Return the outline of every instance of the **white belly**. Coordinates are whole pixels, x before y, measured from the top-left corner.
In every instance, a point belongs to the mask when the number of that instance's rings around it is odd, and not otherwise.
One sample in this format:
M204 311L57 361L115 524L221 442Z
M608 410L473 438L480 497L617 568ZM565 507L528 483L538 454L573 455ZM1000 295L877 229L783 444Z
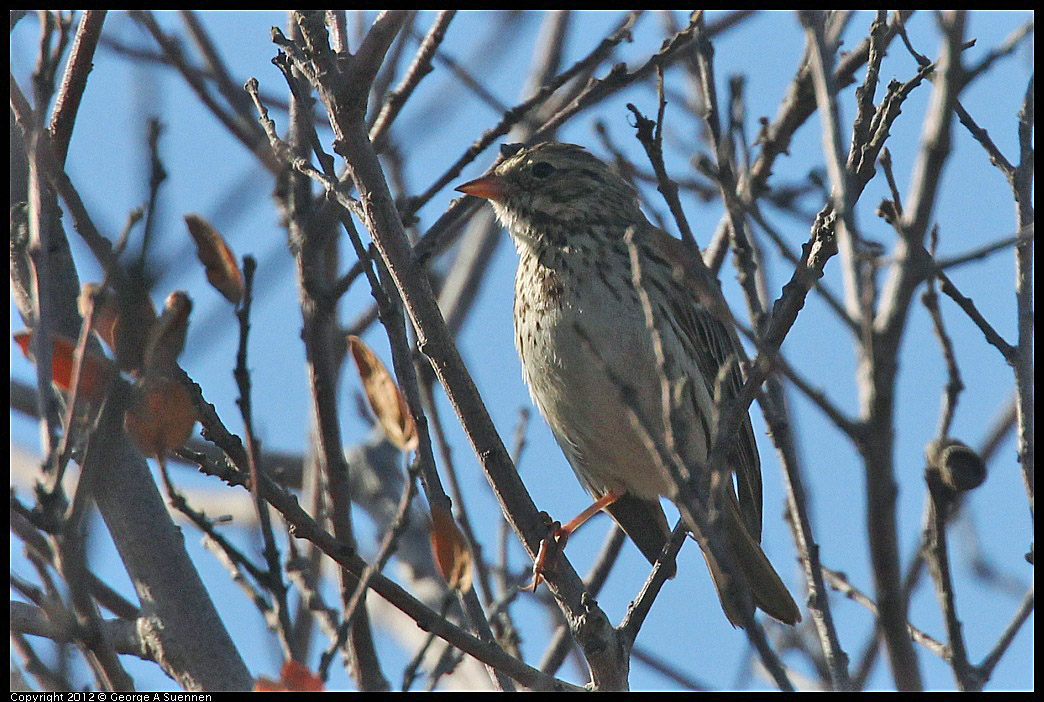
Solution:
M519 324L516 314L516 343L522 363L524 377L533 397L581 482L590 493L600 495L611 489L624 490L648 500L672 492L637 430L622 393L628 392L644 426L660 445L664 446L661 386L651 335L646 326L645 315L631 288L618 298L599 285L576 284L573 305L549 305L529 308L525 324ZM686 454L704 461L707 451L702 431L686 431L681 439ZM671 329L659 324L666 348L676 348ZM687 383L686 392L707 393L703 383ZM617 375L616 383L606 367ZM683 405L694 406L690 398Z

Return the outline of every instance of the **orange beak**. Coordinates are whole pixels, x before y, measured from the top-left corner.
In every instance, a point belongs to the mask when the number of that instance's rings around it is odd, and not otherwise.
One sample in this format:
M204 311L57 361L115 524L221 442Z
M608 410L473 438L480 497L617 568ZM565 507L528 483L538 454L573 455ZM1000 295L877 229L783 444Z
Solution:
M507 191L504 181L500 177L493 175L487 175L458 186L456 190L466 194L490 200L501 200L505 198Z

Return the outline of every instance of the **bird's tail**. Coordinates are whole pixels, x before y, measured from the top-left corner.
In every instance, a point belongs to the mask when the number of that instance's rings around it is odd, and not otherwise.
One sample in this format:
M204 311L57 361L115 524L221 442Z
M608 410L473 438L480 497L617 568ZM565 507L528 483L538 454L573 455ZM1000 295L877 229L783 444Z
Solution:
M655 563L659 557L670 536L670 529L662 508L658 500L648 500L639 498L626 492L610 505L606 507L606 510L638 547L650 563ZM665 563L663 567L667 569L668 577L674 577L677 565L672 561Z
M705 548L703 552L725 614L733 626L742 628L757 607L781 622L792 625L802 620L798 607L757 541L752 538L743 523L734 499L728 499L720 521L725 543L730 549L734 567L727 572Z
M727 570L721 567L713 556L706 550L702 550L726 615L732 625L741 628L758 607L783 623L794 624L801 620L799 609L758 543L749 533L740 515L735 493L731 493L720 521L725 544L729 548L734 568ZM667 521L658 500L645 500L626 493L605 509L631 538L651 563L657 560L670 534ZM675 563L665 563L669 577L674 577ZM689 524L690 530L696 533L695 525Z

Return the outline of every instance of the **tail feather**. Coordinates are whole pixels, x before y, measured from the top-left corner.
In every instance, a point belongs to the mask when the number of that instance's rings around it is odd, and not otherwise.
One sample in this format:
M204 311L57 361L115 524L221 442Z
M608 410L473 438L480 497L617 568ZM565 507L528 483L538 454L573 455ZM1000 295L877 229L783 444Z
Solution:
M741 628L753 613L753 608L757 607L781 622L792 625L801 620L800 610L759 544L750 535L744 525L733 500L729 500L721 524L739 578L732 578L705 549L704 555L726 616L733 625ZM748 616L742 615L745 609Z
M670 530L663 510L658 500L647 500L639 498L629 493L625 493L605 509L637 546L650 563L655 563L659 557L670 536ZM668 569L668 577L674 577L676 566L672 560L663 566Z
M792 625L802 620L799 608L757 541L750 534L741 516L735 494L728 499L720 522L725 544L729 549L734 568L725 570L707 550L701 548L725 614L733 626L741 628L758 607L779 621ZM670 536L670 530L659 501L642 499L626 493L605 509L628 535L651 564L656 561ZM675 566L673 562L665 565L670 569L668 577L673 577ZM694 525L690 524L690 529L695 533Z

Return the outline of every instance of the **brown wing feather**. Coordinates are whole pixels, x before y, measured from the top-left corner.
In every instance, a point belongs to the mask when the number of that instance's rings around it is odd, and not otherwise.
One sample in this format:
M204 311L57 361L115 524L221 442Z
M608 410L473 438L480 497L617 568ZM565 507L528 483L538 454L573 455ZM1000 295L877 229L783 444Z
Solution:
M675 273L692 297L672 310L675 323L681 331L681 338L689 340L691 352L712 397L719 370L727 363L731 365L724 390L727 400L735 396L742 386L743 378L738 361L742 356L742 348L734 329L734 321L713 277L699 258L682 242L649 225L646 231L655 251L673 266ZM745 412L741 426L731 441L726 454L730 469L734 471L737 481L740 515L755 541L760 542L762 525L762 482L759 457L749 416Z
M723 530L740 573L726 573L709 553L704 553L726 615L735 626L741 626L746 617L741 614L741 609L755 605L781 621L792 625L801 619L799 608L760 547L763 496L760 463L749 415L744 414L742 425L728 447L727 460L737 479L738 498L731 492L723 513ZM672 311L684 338L690 340L692 352L704 381L713 385L721 367L735 357L727 376L726 398L735 397L744 381L737 361L742 352L731 315L714 279L698 257L685 244L650 226L650 237L658 254L672 263L676 275L692 295L692 302ZM741 577L752 598L741 597L739 601L731 601L727 593L736 591L729 582L736 576ZM708 385L708 392L713 396L714 388Z

